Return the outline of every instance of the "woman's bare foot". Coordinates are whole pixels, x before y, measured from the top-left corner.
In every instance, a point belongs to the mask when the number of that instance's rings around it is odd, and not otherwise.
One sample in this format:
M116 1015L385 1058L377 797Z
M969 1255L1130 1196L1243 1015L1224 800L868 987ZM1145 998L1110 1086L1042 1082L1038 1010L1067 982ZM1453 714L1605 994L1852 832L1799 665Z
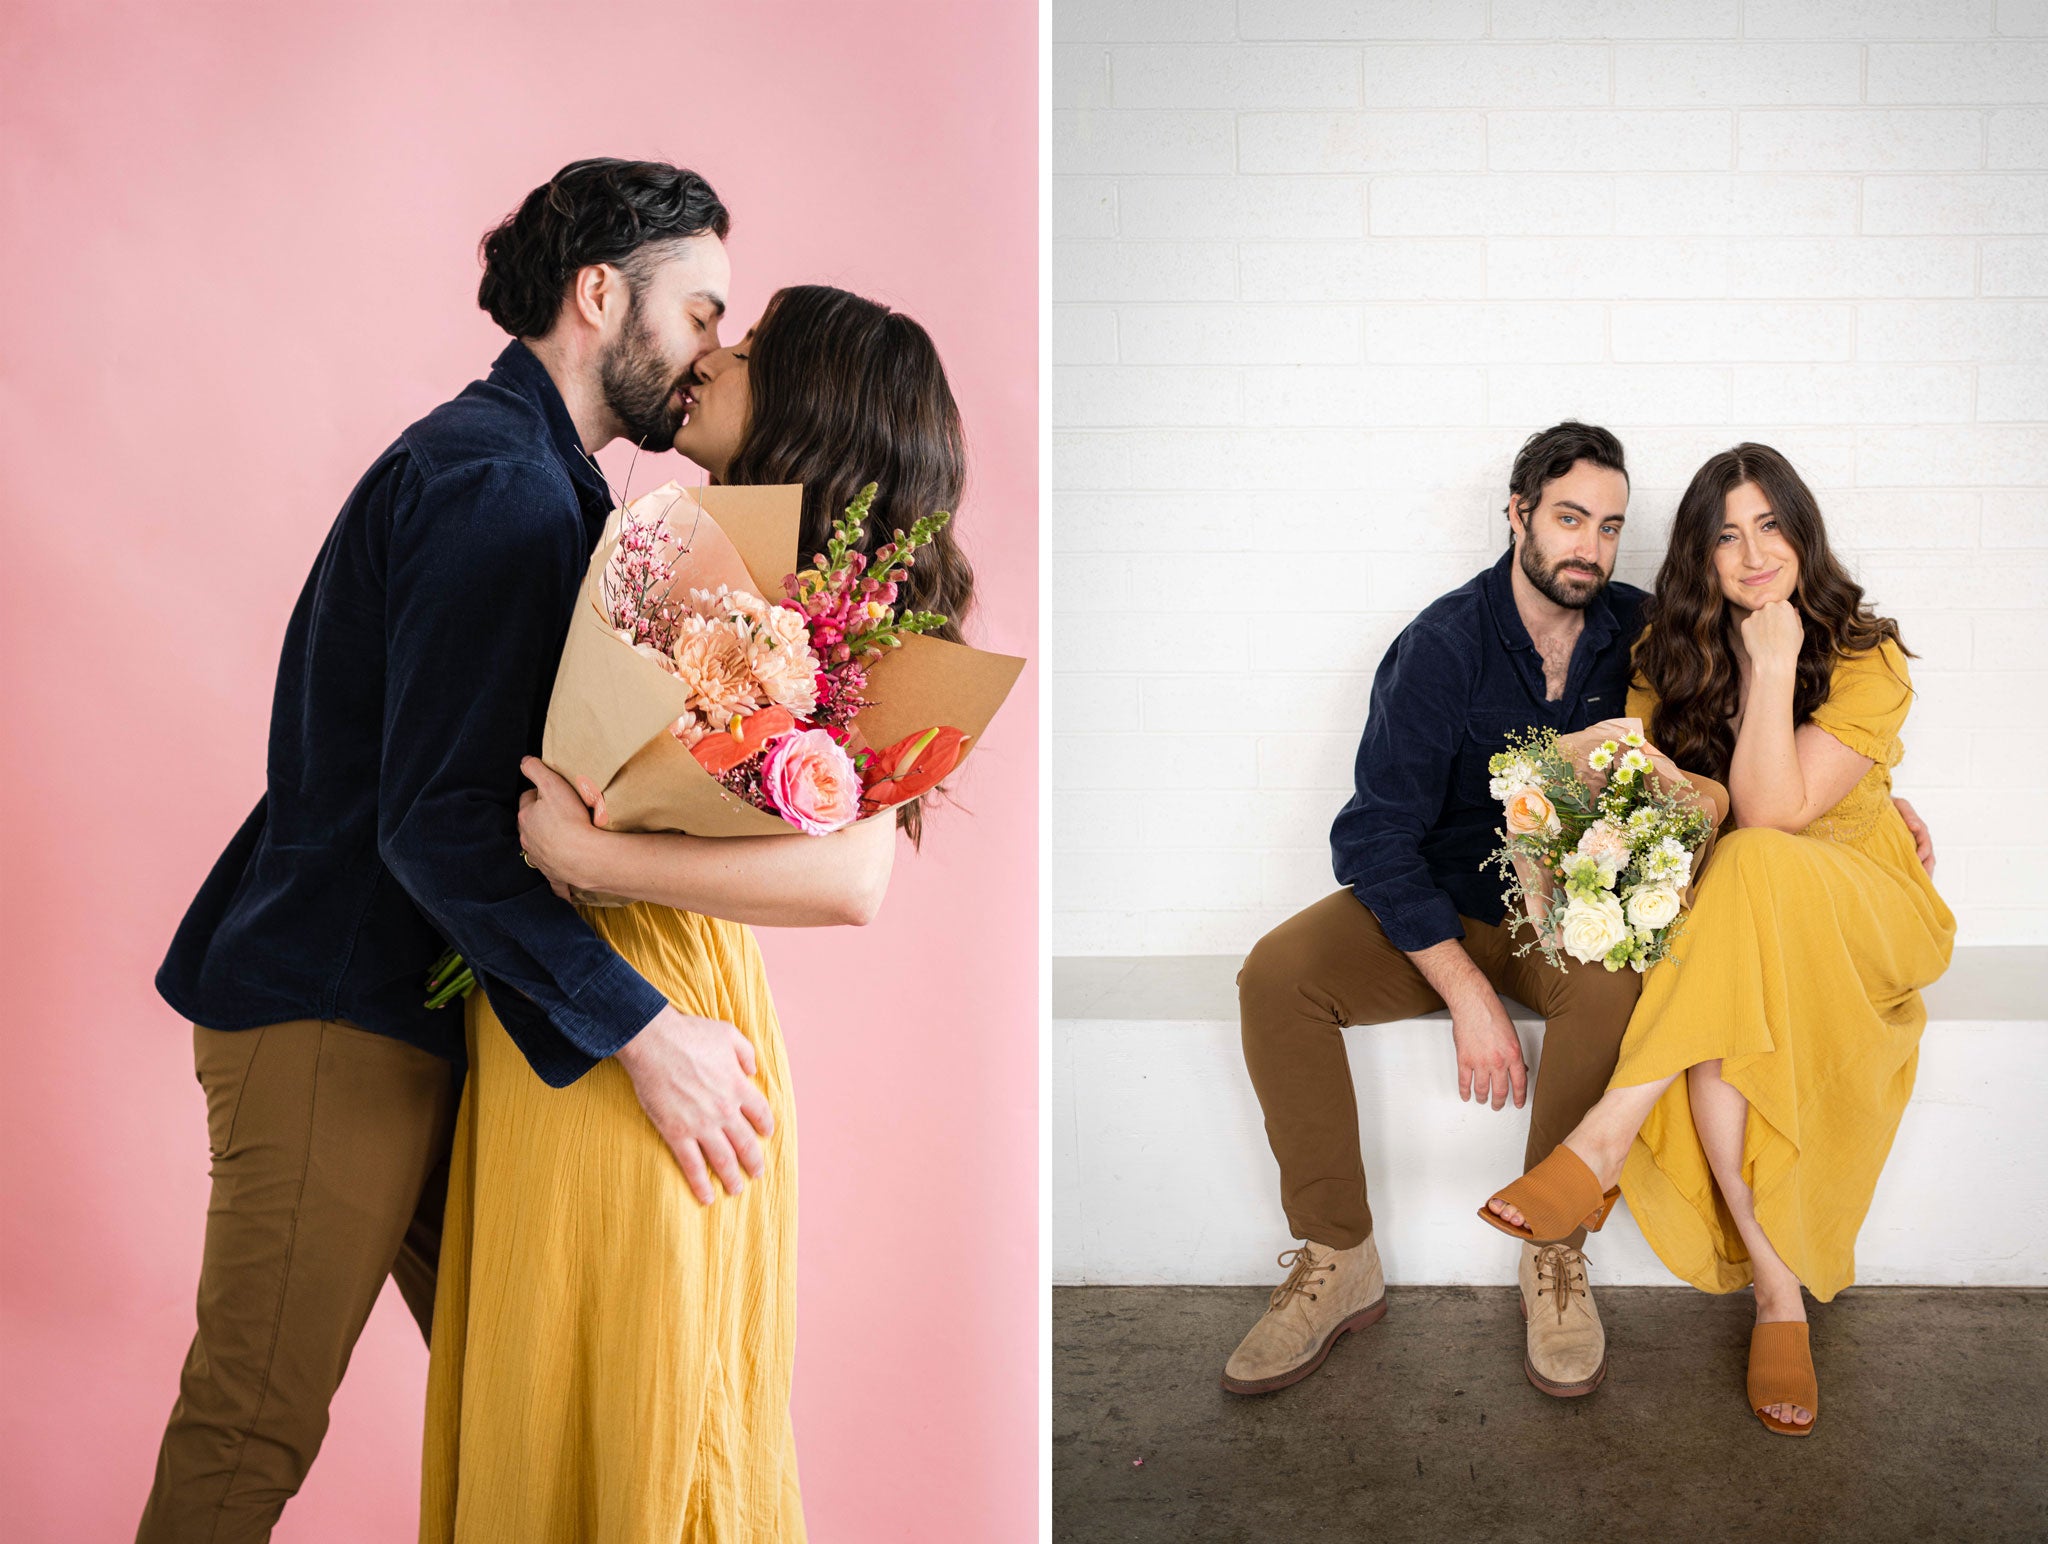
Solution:
M1562 1145L1570 1149L1595 1175L1603 1193L1617 1183L1629 1143L1606 1141L1583 1124L1565 1138ZM1496 1196L1486 1203L1489 1210L1515 1228L1525 1227L1527 1221L1518 1208Z
M1795 1282L1788 1292L1782 1288L1755 1287L1756 1323L1783 1322L1807 1322L1802 1293ZM1814 1419L1813 1412L1795 1404L1783 1403L1760 1407L1762 1413L1782 1423L1799 1426L1809 1425Z

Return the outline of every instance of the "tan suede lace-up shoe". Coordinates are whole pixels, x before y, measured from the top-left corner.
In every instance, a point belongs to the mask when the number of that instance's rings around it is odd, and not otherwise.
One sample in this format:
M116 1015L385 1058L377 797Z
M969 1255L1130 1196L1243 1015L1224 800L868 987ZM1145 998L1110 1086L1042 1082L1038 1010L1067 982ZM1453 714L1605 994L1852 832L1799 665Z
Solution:
M1605 1333L1590 1291L1585 1256L1567 1244L1523 1245L1519 1275L1522 1311L1527 1322L1525 1371L1530 1383L1543 1392L1556 1397L1574 1397L1590 1393L1603 1381L1606 1371Z
M1341 1250L1310 1242L1278 1256L1278 1263L1292 1268L1269 1298L1269 1307L1228 1360L1221 1379L1224 1390L1245 1395L1270 1392L1302 1381L1320 1366L1341 1334L1371 1325L1386 1313L1384 1273L1370 1236L1357 1247Z

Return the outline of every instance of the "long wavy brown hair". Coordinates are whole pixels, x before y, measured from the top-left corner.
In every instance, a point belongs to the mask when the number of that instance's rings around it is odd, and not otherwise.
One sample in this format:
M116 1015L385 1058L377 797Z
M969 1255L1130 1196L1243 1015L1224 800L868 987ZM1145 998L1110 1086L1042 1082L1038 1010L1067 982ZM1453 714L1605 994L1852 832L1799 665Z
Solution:
M1904 649L1896 622L1876 615L1830 548L1817 499L1784 455L1767 445L1745 442L1706 460L1682 495L1633 659L1637 676L1659 697L1648 730L1650 740L1679 766L1725 781L1736 741L1730 722L1740 706L1740 675L1733 634L1742 613L1723 596L1713 560L1728 493L1746 483L1762 492L1784 538L1798 557L1799 577L1791 601L1801 615L1804 634L1797 667L1794 724L1804 724L1829 695L1831 673L1840 656L1874 648L1888 638Z
M869 553L935 510L958 511L966 479L966 452L960 415L936 348L923 326L901 313L842 289L813 285L786 287L769 298L746 354L751 405L746 430L722 480L730 484L803 484L800 556L805 560L824 549L833 523L868 482L878 484L862 544ZM942 614L950 620L935 635L957 642L974 599L974 576L949 520L932 545L919 551L898 592L899 607ZM916 843L922 836L921 800L899 810L899 824Z

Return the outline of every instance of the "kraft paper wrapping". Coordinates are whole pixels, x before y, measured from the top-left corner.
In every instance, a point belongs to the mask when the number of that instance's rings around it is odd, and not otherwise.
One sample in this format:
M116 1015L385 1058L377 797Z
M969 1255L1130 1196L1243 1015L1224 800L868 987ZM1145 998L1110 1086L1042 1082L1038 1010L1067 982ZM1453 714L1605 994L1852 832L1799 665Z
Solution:
M585 777L604 791L609 830L678 831L709 837L801 834L793 825L730 794L668 730L687 707L687 692L676 678L619 638L602 605L602 575L617 545L621 516L615 510L589 565L558 670L544 731L543 761L566 778ZM795 485L684 489L672 482L631 503L634 513L667 510L666 525L675 543L676 587L714 589L720 582L773 600L785 594L783 581L810 556L799 552L802 487ZM952 726L970 737L962 766L1009 693L1026 661L913 634L868 669L870 705L853 720L859 742L879 748L934 725ZM867 818L895 818L889 809Z

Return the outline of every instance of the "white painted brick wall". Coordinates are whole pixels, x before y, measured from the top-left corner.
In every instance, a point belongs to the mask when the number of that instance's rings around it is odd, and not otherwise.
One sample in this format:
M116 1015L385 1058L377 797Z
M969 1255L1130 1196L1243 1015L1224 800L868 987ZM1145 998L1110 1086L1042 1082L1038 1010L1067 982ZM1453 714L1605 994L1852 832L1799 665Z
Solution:
M1414 610L1494 558L1510 456L1527 432L1572 413L1608 422L1628 445L1636 485L1621 575L1648 582L1681 487L1704 456L1746 437L1778 444L1819 489L1839 548L1922 657L1900 784L1935 824L1943 885L1970 943L2048 943L2041 808L2048 775L2048 3L2014 0L1058 0L1054 7L1055 951L1080 954L1235 952L1329 886L1326 827L1344 798L1373 666Z

